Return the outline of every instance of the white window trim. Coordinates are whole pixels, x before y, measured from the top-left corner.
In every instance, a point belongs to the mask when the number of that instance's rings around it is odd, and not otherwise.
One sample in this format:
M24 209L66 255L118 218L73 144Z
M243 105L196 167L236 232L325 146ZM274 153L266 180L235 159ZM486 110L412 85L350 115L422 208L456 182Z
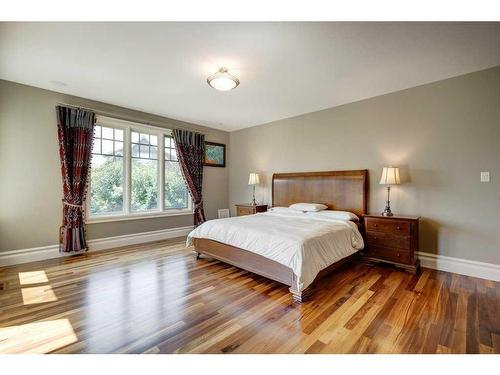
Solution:
M185 209L165 209L164 204L164 170L165 166L164 153L164 136L171 136L171 129L164 128L127 121L103 116L97 116L97 125L107 126L124 130L124 147L123 158L124 162L123 211L118 213L91 215L90 206L91 180L89 175L89 183L85 205L86 209L86 224L131 220L186 215L192 215L194 212L191 196L188 192L188 207ZM131 202L131 163L132 159L131 154L131 131L142 131L158 136L158 208L153 210L145 211L132 211L130 206Z

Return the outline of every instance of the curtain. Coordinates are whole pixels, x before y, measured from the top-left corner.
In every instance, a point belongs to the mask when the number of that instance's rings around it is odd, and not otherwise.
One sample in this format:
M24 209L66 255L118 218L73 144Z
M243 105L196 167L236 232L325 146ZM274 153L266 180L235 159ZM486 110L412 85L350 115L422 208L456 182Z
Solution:
M93 136L93 129L95 121L95 116L93 112L76 108L56 106L60 158L63 187L63 220L60 229L60 243L59 248L61 253L75 254L87 251L85 236L83 204L85 200L87 185L87 179L90 167Z
M203 168L205 148L204 136L205 135L175 128L172 133L175 143L181 171L193 201L194 207L194 225L196 226L206 221L203 207L202 192Z

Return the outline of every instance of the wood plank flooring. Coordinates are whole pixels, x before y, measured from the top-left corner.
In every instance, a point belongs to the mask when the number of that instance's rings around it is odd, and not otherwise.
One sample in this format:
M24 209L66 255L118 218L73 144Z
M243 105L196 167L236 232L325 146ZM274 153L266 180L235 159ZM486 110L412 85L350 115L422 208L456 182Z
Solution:
M183 238L0 269L0 353L500 353L500 283L425 269L419 277L387 267L354 263L347 265L319 283L308 302L294 306L286 286L222 263L204 258L196 260L184 246Z

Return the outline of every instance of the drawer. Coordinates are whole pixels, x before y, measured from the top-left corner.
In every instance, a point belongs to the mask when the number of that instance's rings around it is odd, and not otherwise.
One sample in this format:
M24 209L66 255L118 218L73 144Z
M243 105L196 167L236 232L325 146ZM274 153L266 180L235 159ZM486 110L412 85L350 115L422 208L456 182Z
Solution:
M366 230L368 231L381 232L398 235L409 236L411 231L411 223L407 221L387 219L383 219L371 218L365 218Z
M250 215L254 214L254 208L252 207L237 207L237 215L239 216Z
M367 231L366 236L367 242L369 246L379 246L399 249L409 251L411 247L410 237L402 235L397 235L385 232L381 232Z
M402 250L398 250L393 248L379 247L375 246L371 246L364 250L365 254L371 257L379 259L384 260L405 264L411 264L411 257L410 252Z

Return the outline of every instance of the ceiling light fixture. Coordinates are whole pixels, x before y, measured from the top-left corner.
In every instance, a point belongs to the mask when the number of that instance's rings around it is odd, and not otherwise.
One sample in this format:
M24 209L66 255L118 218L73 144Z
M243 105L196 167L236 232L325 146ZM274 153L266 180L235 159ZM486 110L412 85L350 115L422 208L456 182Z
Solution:
M227 68L221 67L216 73L207 78L207 83L212 87L217 90L222 91L228 91L233 89L237 87L240 83L239 79L232 75L228 72Z

